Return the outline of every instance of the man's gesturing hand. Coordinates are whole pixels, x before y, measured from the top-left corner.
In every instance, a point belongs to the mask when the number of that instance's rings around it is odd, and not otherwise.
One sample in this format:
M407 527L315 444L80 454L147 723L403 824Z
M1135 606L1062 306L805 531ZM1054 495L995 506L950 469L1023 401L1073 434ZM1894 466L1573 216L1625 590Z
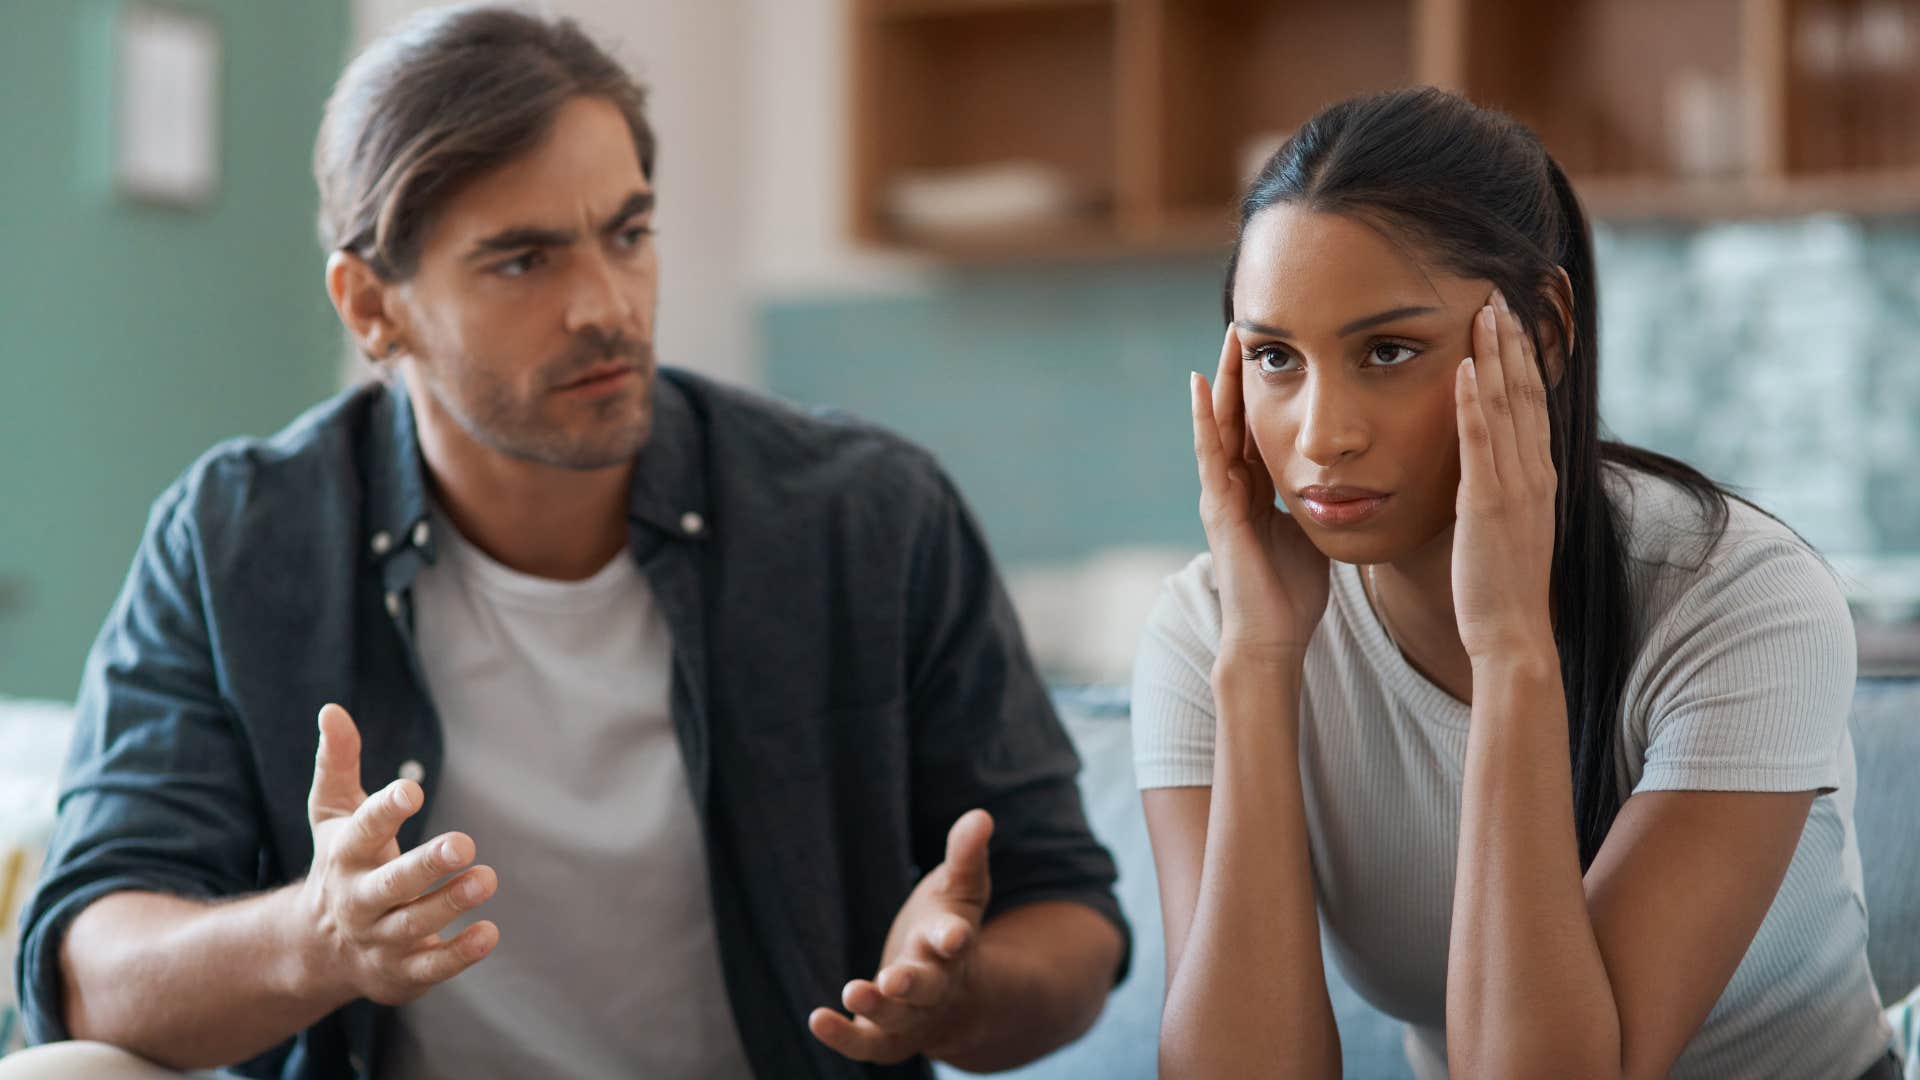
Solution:
M313 865L300 888L305 967L314 983L345 1001L362 996L383 1004L405 1004L486 956L498 942L498 928L489 921L476 922L448 941L439 937L443 928L493 895L498 881L491 867L475 866L435 889L433 883L467 866L476 855L474 842L462 833L446 833L402 855L397 844L398 829L423 805L424 793L417 783L401 778L369 797L360 783L360 736L345 709L329 703L319 714L320 740L308 808L314 849Z
M987 853L994 822L986 811L977 809L960 816L949 832L945 861L922 879L896 916L883 951L882 966L874 979L854 979L843 988L842 1003L853 1015L850 1019L829 1008L818 1008L809 1016L809 1028L816 1037L843 1055L856 1060L892 1064L920 1054L943 1059L967 1037L975 947L991 892Z

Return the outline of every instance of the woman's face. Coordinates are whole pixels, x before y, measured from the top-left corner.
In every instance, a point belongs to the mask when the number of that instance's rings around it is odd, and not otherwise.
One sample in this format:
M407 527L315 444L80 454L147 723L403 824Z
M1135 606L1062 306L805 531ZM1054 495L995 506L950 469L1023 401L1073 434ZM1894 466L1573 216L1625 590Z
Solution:
M1244 233L1233 291L1234 318L1243 360L1242 376L1249 429L1282 500L1316 547L1333 559L1360 564L1396 561L1446 533L1452 526L1460 472L1454 399L1456 368L1471 351L1471 320L1491 295L1491 282L1450 276L1422 265L1412 250L1360 220L1281 204L1257 214Z

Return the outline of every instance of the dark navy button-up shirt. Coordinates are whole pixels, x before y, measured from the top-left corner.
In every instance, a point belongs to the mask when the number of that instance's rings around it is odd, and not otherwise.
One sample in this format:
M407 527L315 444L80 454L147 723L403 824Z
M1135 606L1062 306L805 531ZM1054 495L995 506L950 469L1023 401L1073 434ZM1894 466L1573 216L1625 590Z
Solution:
M653 436L638 457L630 495L630 548L667 620L673 641L671 712L708 852L709 882L729 1000L751 1064L765 1078L926 1076L923 1059L890 1068L854 1064L815 1042L804 1023L812 1007L836 1004L845 980L874 972L892 919L919 877L942 860L946 830L968 808L985 807L997 821L990 852L994 912L1043 898L1081 901L1126 928L1111 891L1115 865L1089 832L1074 780L1079 764L1033 668L975 523L930 455L895 436L842 417L812 415L669 368L655 376ZM403 773L422 778L430 810L449 731L436 714L412 642L409 583L434 556L429 494L409 401L398 383L357 388L315 408L275 437L217 446L157 501L128 580L88 659L47 867L24 916L16 978L33 1040L64 1038L58 955L61 934L84 905L114 890L144 890L215 899L296 881L313 858L306 804L317 746L316 710L330 700L348 707L363 734L362 780L370 790ZM358 1000L240 1070L248 1075L329 1078L364 1075L393 1011ZM423 841L424 811L401 829L402 849ZM566 739L565 717L529 717Z

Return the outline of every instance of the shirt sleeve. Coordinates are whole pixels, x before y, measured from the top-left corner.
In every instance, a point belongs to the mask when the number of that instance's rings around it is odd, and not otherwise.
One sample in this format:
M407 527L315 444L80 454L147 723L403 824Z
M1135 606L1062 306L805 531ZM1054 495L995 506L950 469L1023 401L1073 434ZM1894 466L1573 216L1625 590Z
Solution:
M987 917L1022 904L1059 898L1086 904L1110 920L1123 936L1123 961L1115 979L1124 977L1130 955L1130 932L1114 894L1116 863L1090 830L1076 779L1081 764L1029 655L1012 608L977 527L958 494L942 474L938 508L919 531L913 558L914 610L909 613L908 704L912 734L912 847L919 866L931 868L944 859L947 833L957 818L974 807L986 808L996 823L988 861L993 890Z
M29 1040L39 1042L65 1039L59 950L65 930L84 907L112 891L141 890L196 897L232 896L255 886L261 847L260 811L241 743L219 693L195 565L195 547L177 488L157 503L126 583L87 660L77 704L74 737L61 781L59 809L40 882L23 913L15 976Z
M1634 790L1833 791L1841 781L1842 752L1858 661L1851 617L1832 575L1809 548L1783 538L1744 542L1717 553L1655 629L1646 688L1647 742L1643 770Z
M1161 596L1147 622L1136 658L1131 699L1136 781L1141 789L1212 785L1216 717L1210 677L1220 634L1219 603L1212 585L1210 557L1204 555L1167 580Z

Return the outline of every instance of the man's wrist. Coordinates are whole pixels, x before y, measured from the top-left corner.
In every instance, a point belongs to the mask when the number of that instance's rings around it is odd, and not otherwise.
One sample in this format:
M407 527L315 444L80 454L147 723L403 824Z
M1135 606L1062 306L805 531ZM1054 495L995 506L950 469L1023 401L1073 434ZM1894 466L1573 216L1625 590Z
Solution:
M338 977L337 965L324 943L319 916L306 891L304 879L270 893L264 910L276 960L271 978L278 992L290 1000L326 1005L329 1011L358 995Z

